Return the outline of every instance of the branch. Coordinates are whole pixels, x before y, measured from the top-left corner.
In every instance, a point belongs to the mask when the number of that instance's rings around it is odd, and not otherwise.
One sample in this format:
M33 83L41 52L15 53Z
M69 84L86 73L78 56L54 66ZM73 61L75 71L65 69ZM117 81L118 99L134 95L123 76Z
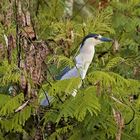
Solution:
M15 114L16 113L20 111L27 106L28 102L30 101L28 100L19 107L15 110Z

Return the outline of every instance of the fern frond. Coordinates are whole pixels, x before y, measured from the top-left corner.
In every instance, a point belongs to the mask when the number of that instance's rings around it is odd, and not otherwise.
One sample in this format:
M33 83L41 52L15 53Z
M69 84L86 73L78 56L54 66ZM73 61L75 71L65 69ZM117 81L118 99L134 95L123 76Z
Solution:
M0 111L1 116L5 116L5 115L9 118L2 117L0 121L1 126L7 133L8 131L15 132L24 132L23 128L21 127L25 125L25 123L27 120L31 115L31 110L32 110L31 106L28 106L21 111L14 114L14 111L22 100L23 98L20 94L20 96L15 99L14 97L14 99L10 99L6 105L4 105L4 106ZM6 107L9 106L9 108Z
M80 140L81 138L81 133L80 129L75 129L74 128L73 133L69 138L68 140L77 140L75 139Z
M68 125L61 128L59 128L55 131L60 135L72 130L73 128L73 126L72 125Z
M32 110L31 106L29 106L25 107L22 111L16 113L13 117L11 121L11 123L13 123L18 124L23 126L24 125L26 120L31 116L31 112Z
M6 132L10 132L8 131L13 132L24 132L24 130L23 130L21 125L16 123L11 123L11 120L0 120L1 128L5 130Z
M52 62L50 61L56 61L57 65L57 67L61 67L59 66L65 67L69 66L70 67L74 66L74 64L73 60L69 58L62 55L58 55L54 57L53 57L48 61Z
M118 74L113 72L106 72L100 71L97 71L90 73L87 78L89 82L93 84L93 85L98 82L102 83L101 84L101 89L104 90L109 90L110 87L112 91L114 93L120 94L121 92L121 95L126 94L139 93L139 89L140 85L139 81L130 79L126 79Z
M129 83L130 83L129 88L129 89L132 95L133 94L139 94L140 92L140 81L132 79L128 79Z
M116 57L110 60L107 64L105 68L106 70L110 70L115 67L119 64L125 61L124 60L123 58L119 56L120 57Z
M65 95L70 94L73 90L78 88L79 84L81 83L81 79L79 78L72 78L70 79L62 80L55 82L57 83L52 84L52 86L49 90L48 93L51 95L56 95L56 94L60 95L64 95L65 93Z
M14 113L15 109L17 109L21 104L24 99L24 98L23 94L20 94L12 98L9 98L9 100L7 100L3 106L0 111L0 115L3 116L7 115L7 116L11 114L12 113Z
M96 71L89 73L89 74L87 78L89 82L93 84L93 85L99 81L100 83L101 81L102 87L107 87L114 86L116 83L115 79L108 74L108 73L101 71Z
M106 34L104 33L109 32L113 34L116 32L111 28L111 22L110 22L112 17L113 11L110 9L106 9L102 11L99 13L98 10L96 14L95 12L96 17L95 15L94 20L92 20L88 21L87 28L86 26L87 33L91 32L93 29L93 33L94 32L102 34Z
M116 83L116 86L120 87L121 89L121 87L125 88L129 87L130 84L128 80L118 74L113 72L109 72L109 75L112 76L112 79L113 77Z
M10 65L8 62L9 61L3 61L2 65L0 67L0 75L1 73L0 81L2 85L6 85L10 83L11 82L13 82L14 83L19 81L20 76L20 72L16 64L14 64L14 63Z
M2 106L3 107L7 102L8 101L12 98L8 95L0 94L0 110Z
M87 112L89 112L91 115L91 117L94 113L94 115L98 115L98 111L100 111L100 105L98 101L98 98L96 96L96 91L95 87L89 87L83 91L83 96L82 93L78 93L80 94L79 98L77 95L76 107L77 105L77 107L74 113L75 118L79 121L82 121L85 117Z
M94 113L94 115L98 115L98 113L100 110L100 105L98 101L98 98L96 96L96 91L95 87L90 87L78 93L76 97L74 98L72 98L67 101L65 101L65 103L60 107L61 109L61 111L57 119L57 121L58 123L61 118L62 117L66 118L70 116L70 117L74 118L75 117L78 121L82 121L85 117L87 112L89 112L91 115L91 117Z

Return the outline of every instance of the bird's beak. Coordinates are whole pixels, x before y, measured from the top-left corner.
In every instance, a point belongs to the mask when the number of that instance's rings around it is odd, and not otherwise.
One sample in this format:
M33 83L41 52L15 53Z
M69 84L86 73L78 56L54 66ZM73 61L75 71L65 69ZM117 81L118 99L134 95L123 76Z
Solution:
M103 37L102 36L99 40L103 42L112 42L114 40L107 38Z

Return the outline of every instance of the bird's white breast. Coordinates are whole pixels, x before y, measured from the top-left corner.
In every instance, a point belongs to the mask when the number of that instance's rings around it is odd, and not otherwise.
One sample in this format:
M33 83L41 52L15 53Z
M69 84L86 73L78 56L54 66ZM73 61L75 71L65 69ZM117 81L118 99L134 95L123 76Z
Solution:
M86 75L88 68L91 63L94 56L95 50L94 46L92 45L90 46L86 46L88 47L84 46L82 47L80 51L80 53L76 58L76 65L80 72L81 78L84 79Z

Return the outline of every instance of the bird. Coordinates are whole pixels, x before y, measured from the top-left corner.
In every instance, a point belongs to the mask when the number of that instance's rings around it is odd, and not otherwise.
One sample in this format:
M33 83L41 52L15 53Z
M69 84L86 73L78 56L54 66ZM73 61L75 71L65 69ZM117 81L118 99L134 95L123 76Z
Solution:
M61 80L68 79L76 77L80 77L82 80L85 79L88 69L93 59L95 52L95 46L104 42L110 42L114 41L112 39L101 36L100 34L91 33L87 35L83 38L83 39L80 44L79 55L78 53L76 57L75 58L75 66L71 69L67 67L65 68L61 74L60 74L58 79ZM41 105L45 106L49 104L48 103L47 99L43 99L41 103ZM76 92L73 92L72 95L75 96L76 96ZM79 84L79 86L78 89L80 86Z

